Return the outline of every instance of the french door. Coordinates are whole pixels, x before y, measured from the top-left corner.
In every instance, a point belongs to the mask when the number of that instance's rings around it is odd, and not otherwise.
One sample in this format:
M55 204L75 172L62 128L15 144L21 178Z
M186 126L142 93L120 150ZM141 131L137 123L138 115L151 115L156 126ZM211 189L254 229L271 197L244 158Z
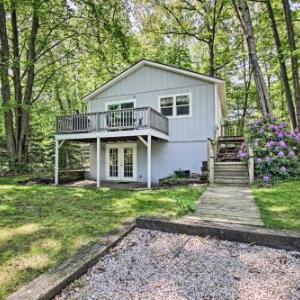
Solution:
M136 144L130 143L125 143L121 144L118 143L114 144L106 144L106 180L129 181L136 181L137 179L136 171L137 167L137 163Z

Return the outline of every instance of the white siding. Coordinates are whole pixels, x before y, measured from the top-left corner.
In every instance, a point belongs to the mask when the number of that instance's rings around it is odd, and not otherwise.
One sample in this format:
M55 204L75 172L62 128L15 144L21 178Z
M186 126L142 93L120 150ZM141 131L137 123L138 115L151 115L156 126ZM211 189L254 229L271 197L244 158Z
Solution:
M215 113L214 84L206 82L196 79L147 66L144 66L136 72L130 75L105 91L92 100L90 100L90 111L93 112L105 111L105 103L124 100L136 99L136 106L141 107L150 106L157 110L159 109L158 104L158 96L174 94L191 93L192 97L192 117L169 119L169 135L171 141L197 141L213 137L215 125Z
M159 178L169 175L175 170L180 168L190 170L196 173L200 173L201 164L203 160L207 160L207 138L213 138L216 125L220 122L214 118L219 118L219 108L215 109L215 85L211 83L148 66L145 66L123 79L100 94L90 101L90 111L93 112L105 111L105 103L124 100L136 99L136 107L140 107L151 106L158 111L158 97L165 95L191 93L192 97L192 116L181 118L169 118L169 130L170 142L165 142L161 141L152 143L153 147L152 154L152 181L157 182ZM146 182L147 178L147 162L146 147L138 141L137 156L137 175L138 181ZM91 176L95 179L96 172L95 168L96 164L95 155L96 145L91 143ZM105 156L104 149L105 145L102 142L101 161L101 179L103 180L105 176L104 167Z

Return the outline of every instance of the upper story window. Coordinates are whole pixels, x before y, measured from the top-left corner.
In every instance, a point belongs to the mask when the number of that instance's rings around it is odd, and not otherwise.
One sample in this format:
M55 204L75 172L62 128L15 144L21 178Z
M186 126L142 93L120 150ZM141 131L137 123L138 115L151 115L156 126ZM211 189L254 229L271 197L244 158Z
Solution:
M163 97L165 98L160 98L160 110L163 115L168 116L173 116L173 98L171 97Z
M106 103L106 110L111 111L117 110L126 109L134 108L135 104L134 100L125 100L127 101L114 102L110 103Z
M191 95L189 94L179 94L181 95L163 96L159 97L159 106L160 112L164 115L168 117L178 117L191 116Z

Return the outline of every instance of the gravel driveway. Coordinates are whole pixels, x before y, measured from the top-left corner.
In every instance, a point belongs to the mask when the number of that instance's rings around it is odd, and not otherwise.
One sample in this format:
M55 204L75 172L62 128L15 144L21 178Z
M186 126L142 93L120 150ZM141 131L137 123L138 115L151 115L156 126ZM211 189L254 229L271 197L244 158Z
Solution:
M171 234L145 230L135 229L83 276L71 285L54 299L123 299L211 299L273 299L300 299L300 252L289 252L262 247L213 239L182 235Z

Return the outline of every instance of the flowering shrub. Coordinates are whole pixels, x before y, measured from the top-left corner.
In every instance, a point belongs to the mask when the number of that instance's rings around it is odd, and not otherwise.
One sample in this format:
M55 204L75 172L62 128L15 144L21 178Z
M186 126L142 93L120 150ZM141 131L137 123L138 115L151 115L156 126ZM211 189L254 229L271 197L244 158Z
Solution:
M246 125L245 132L246 142L252 145L255 157L255 173L257 182L261 184L269 184L290 177L296 177L300 175L300 164L299 160L300 150L300 133L297 131L292 131L288 130L287 122L281 122L275 117L269 115ZM248 157L247 149L247 145L243 144L239 152L239 157L243 159Z

